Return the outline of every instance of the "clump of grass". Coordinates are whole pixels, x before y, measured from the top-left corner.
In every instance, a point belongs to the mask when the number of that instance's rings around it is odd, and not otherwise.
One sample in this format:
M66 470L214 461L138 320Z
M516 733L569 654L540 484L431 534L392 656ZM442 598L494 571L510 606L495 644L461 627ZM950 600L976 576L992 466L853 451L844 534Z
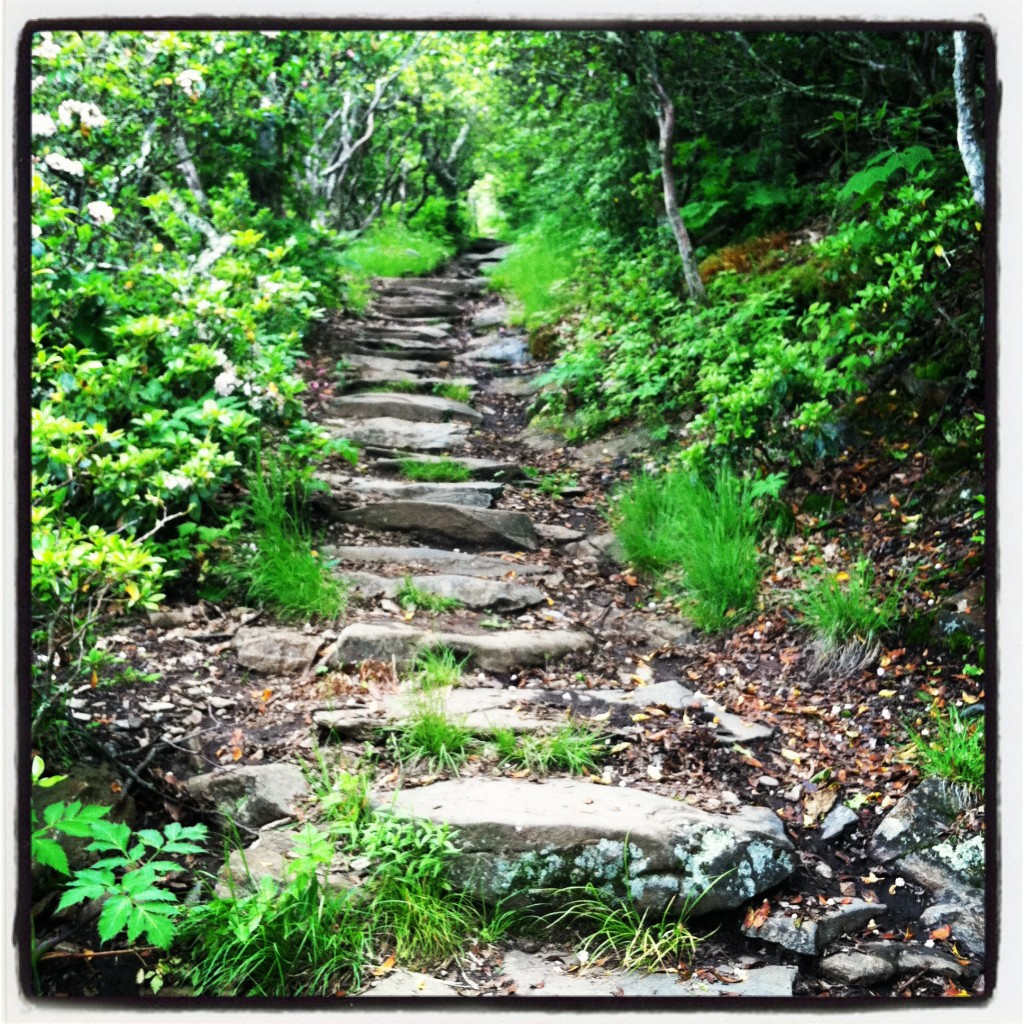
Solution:
M615 531L634 566L660 580L667 589L680 591L682 611L706 632L719 630L743 617L756 603L761 572L758 542L763 516L756 502L758 489L723 466L709 485L697 477L679 472L639 477L619 496L614 512Z
M859 559L849 570L833 574L822 573L807 580L808 584L795 598L796 608L803 613L805 623L809 625L827 648L837 649L854 640L869 646L875 638L891 629L897 617L900 602L906 589L906 581L900 580L895 582L884 597L879 594L873 567L867 559Z
M936 776L964 784L980 792L984 792L985 760L985 727L983 718L973 722L966 721L954 705L948 705L944 710L933 706L931 713L933 724L919 733L908 725L908 732L914 745L917 758L925 775Z
M570 487L575 487L579 485L578 477L568 472L562 472L544 475L539 481L537 487L540 492L555 498L561 499L563 490Z
M567 724L551 735L532 734L517 734L511 730L503 729L494 730L493 740L501 764L511 763L543 775L552 770L562 770L575 774L597 771L604 746L600 731L585 725Z
M414 228L400 221L377 221L366 234L348 247L344 254L347 263L354 268L360 278L389 277L425 274L435 269L452 256L455 250L449 242L428 231Z
M399 729L395 743L399 759L426 764L431 771L437 772L446 771L456 775L476 743L471 730L462 723L448 718L444 701L431 695L421 695L412 707L410 717Z
M251 540L241 545L236 556L229 564L217 568L217 574L233 588L242 592L246 598L270 610L282 619L296 621L317 617L335 619L346 607L347 593L339 581L334 578L314 547L310 532L300 513L298 500L294 490L288 486L285 470L270 463L264 467L257 462L257 467L249 479L249 496L246 513L252 528Z
M403 474L410 480L425 482L465 482L471 478L471 473L468 467L448 458L442 458L438 461L433 462L405 459L400 463Z
M430 592L414 584L411 576L405 576L402 583L396 592L396 600L399 605L407 609L422 610L435 613L441 613L456 610L462 607L462 602L457 599Z
M420 652L413 663L411 677L421 691L435 690L447 687L452 688L460 686L462 671L467 659L458 660L450 648L441 647Z
M437 396L445 398L450 400L467 404L471 401L473 394L472 389L466 385L447 382L439 382L433 386L433 393Z
M384 381L374 384L372 390L377 392L400 393L414 393L419 391L421 386L416 380L393 380L391 381Z

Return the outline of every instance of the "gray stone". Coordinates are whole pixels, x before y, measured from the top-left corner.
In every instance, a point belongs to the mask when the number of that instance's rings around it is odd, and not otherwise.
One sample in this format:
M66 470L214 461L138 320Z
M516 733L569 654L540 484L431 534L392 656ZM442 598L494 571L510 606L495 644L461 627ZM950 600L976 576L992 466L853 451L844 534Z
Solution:
M746 936L774 943L802 955L818 955L832 942L840 936L860 929L876 916L885 912L887 908L885 904L873 904L854 899L848 904L828 908L814 907L813 912L821 915L813 920L804 920L805 914L802 907L792 911L774 911L760 928L743 926L742 931Z
M523 562L512 557L502 558L420 546L341 545L325 547L325 551L332 557L346 563L362 564L375 563L405 567L424 566L440 572L488 578L541 577L546 586L557 586L562 580L561 573L547 565Z
M880 823L871 840L870 853L885 863L902 855L932 846L938 834L949 827L963 810L976 804L977 800L964 788L934 777L923 779L914 791L901 799L896 806Z
M217 813L226 821L254 829L282 818L294 816L299 801L309 795L309 787L301 770L295 765L282 762L256 765L228 766L188 780L185 786L192 798L210 800L216 807Z
M735 982L705 981L699 978L684 980L675 973L645 973L595 968L567 973L548 955L511 950L504 954L502 974L516 982L516 997L616 997L656 996L677 998L698 997L792 997L797 967L773 966L753 969L735 968ZM563 966L569 966L574 959L567 953L563 959Z
M417 295L421 293L432 293L447 296L455 295L468 297L481 295L488 290L489 280L485 277L479 276L472 278L436 278L420 277L398 278L377 278L374 282L375 289L381 294L408 295Z
M473 345L455 358L465 362L489 362L522 365L529 360L528 342L524 335L510 334L492 340L488 340L483 344Z
M514 246L510 245L504 245L487 252L476 252L464 253L459 258L467 263L479 265L499 262L508 256L513 250Z
M330 661L337 666L355 664L368 659L389 661L393 658L402 666L410 664L418 651L443 646L468 656L480 668L487 671L505 671L521 666L541 665L569 654L585 651L593 644L592 638L585 634L571 631L544 631L510 630L495 634L471 634L426 630L403 624L352 623L341 632Z
M382 373L399 372L405 374L433 375L437 370L437 366L434 362L370 355L348 354L343 361L359 376L363 376L364 371Z
M169 608L163 608L148 612L147 615L150 625L156 628L171 629L181 627L190 623L203 620L205 616L202 605L194 605Z
M509 314L508 308L502 303L497 305L486 307L475 314L471 319L471 329L483 329L497 327L505 323Z
M979 889L964 888L953 891L943 891L939 896L939 901L927 908L920 916L920 924L927 929L932 930L945 924L952 926L954 939L959 944L966 942L974 954L980 958L985 958L985 893Z
M305 634L296 630L274 627L254 627L239 628L232 641L237 660L243 667L268 675L289 675L301 672L308 667L316 656L321 644L319 637Z
M691 642L695 636L695 629L691 624L678 620L664 618L639 612L613 608L603 617L602 624L605 629L612 626L620 633L634 640L646 640L648 644L660 647L666 644L677 645Z
M506 395L514 397L524 397L538 393L543 389L543 374L535 374L491 380L487 386L487 390L502 395Z
M401 474L405 471L402 463L407 460L422 463L436 463L443 460L453 462L466 468L474 479L514 480L524 475L520 464L482 458L447 456L433 456L415 453L395 453L394 457L373 459L370 464L374 471L389 474Z
M859 820L857 814L844 804L838 803L828 814L822 822L820 838L825 841L831 840L841 834L847 828Z
M537 534L542 540L557 544L561 544L579 540L584 534L580 531L556 524L535 523L534 528Z
M638 452L645 452L653 447L653 439L649 431L642 427L616 434L610 434L574 450L572 454L576 462L586 466L597 466L615 459Z
M694 912L700 914L738 906L791 875L795 863L791 845L778 818L767 809L748 807L726 817L715 816L669 798L641 791L606 787L571 779L555 779L538 784L511 779L474 778L448 781L398 793L391 808L394 813L452 825L460 853L450 872L454 883L492 902L534 888L558 888L590 882L613 895L629 895L639 909L661 913L672 904L682 911L682 900L700 900Z
M897 869L932 891L957 890L967 887L979 887L984 883L985 869L985 836L978 833L960 844L943 842L908 855L896 862Z
M472 609L490 609L497 612L517 611L544 602L545 595L539 588L503 580L481 579L469 576L443 574L439 575L417 575L409 577L414 586L429 593L458 600L466 607ZM403 578L376 576L368 573L342 572L337 574L352 583L353 589L367 597L385 597L393 600L403 583Z
M504 485L499 482L473 481L454 483L408 482L387 479L361 478L321 473L317 478L330 486L330 491L313 491L313 499L317 505L329 514L370 502L382 501L423 501L483 508L490 507L495 497L501 494Z
M555 430L532 425L527 427L512 439L541 453L551 453L566 446L567 440L563 434Z
M404 336L395 334L386 336L334 336L331 341L332 351L344 357L349 354L418 360L436 363L451 361L455 356L457 351L452 343L444 341L435 341Z
M420 391L426 391L438 385L458 385L473 389L477 387L477 380L469 376L445 377L430 375L395 368L373 369L361 369L356 376L346 379L343 386L348 390L375 389L395 383L414 385ZM398 366L402 365L400 361L390 360Z
M597 689L586 691L592 698L605 704L621 704L639 708L657 705L679 710L688 707L693 698L693 693L676 681L664 681L636 688L632 690L606 689Z
M566 544L565 553L570 556L593 562L600 566L622 565L626 563L627 557L625 550L620 542L613 532L609 531L595 534L585 538L576 543Z
M466 424L417 422L389 417L377 417L363 420L327 419L322 424L329 429L333 435L343 437L357 444L389 449L401 448L422 451L442 451L456 445L465 443L468 429Z
M970 971L951 955L935 950L930 950L920 946L880 942L866 947L861 950L838 953L820 960L818 970L823 977L853 987L865 987L896 976L920 972L939 974L958 979L966 977Z
M421 293L417 295L397 296L380 296L373 303L374 315L398 318L460 318L463 312L461 306L449 298Z
M387 997L455 997L459 994L454 987L441 980L419 972L396 968L379 980L371 980L369 988L358 994L362 997L382 996Z
M344 419L371 419L383 417L420 422L445 422L453 420L479 422L483 417L469 405L439 396L392 392L370 392L335 397L327 405L331 415Z
M333 320L327 328L331 336L341 336L349 338L374 339L382 339L400 337L411 340L443 341L449 338L451 329L450 325L399 323L390 322L376 323L358 320L342 320Z
M340 521L372 530L394 530L411 532L428 537L437 537L485 547L533 551L538 549L539 543L529 517L523 513L499 509L481 509L427 501L388 501L336 513Z

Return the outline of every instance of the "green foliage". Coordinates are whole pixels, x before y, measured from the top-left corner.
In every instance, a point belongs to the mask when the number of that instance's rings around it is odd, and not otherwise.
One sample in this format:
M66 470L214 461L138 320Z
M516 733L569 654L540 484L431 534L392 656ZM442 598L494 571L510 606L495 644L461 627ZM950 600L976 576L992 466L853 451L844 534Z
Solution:
M907 725L908 733L915 749L917 759L925 775L934 776L965 784L981 793L984 789L985 775L985 718L970 721L961 716L956 707L950 704L943 708L933 704L930 712L931 724L919 732Z
M716 631L736 621L755 606L760 579L759 534L763 515L756 502L757 488L752 482L739 479L724 465L708 485L696 475L679 472L637 478L619 495L613 513L614 528L631 561L639 570L656 576L667 588L680 592L684 613L705 631Z
M907 587L906 580L895 580L883 597L875 581L874 568L867 559L859 559L846 570L836 573L821 571L806 577L804 588L794 597L794 604L803 614L804 620L830 648L835 649L854 639L866 644L890 630L898 617L899 606Z
M345 253L348 263L358 277L364 278L427 274L437 268L455 253L449 240L423 228L417 229L409 224L393 220L376 222L367 234L350 245Z
M542 493L558 499L562 498L564 489L579 486L579 480L576 475L566 471L545 475L538 480L537 489Z
M395 747L399 759L426 764L431 771L457 773L475 744L471 730L463 724L448 717L443 696L437 697L430 691L425 691L412 703L409 719L398 729Z
M410 480L429 482L465 482L471 478L471 473L468 467L451 459L441 457L438 461L423 461L412 459L401 460L402 473Z
M429 592L415 585L410 576L405 576L396 593L396 601L402 608L417 610L422 610L434 613L442 613L462 608L462 602L457 599Z
M251 540L243 541L238 547L232 561L216 570L216 574L243 593L247 599L255 601L286 620L302 620L312 617L335 619L346 607L346 593L314 548L310 533L301 516L295 492L288 484L286 468L269 461L263 466L258 459L249 481L247 514L252 526Z
M435 395L451 400L468 404L472 400L473 394L472 389L467 385L445 382L440 382L434 385L433 390Z
M463 667L465 666L467 659L458 660L451 649L443 647L421 651L417 656L412 667L411 680L423 691L435 690L446 687L456 687L460 685Z
M517 734L511 730L501 729L495 730L493 738L496 751L502 764L513 764L544 775L553 770L563 770L575 775L597 771L605 746L600 730L584 725L567 724L551 734Z

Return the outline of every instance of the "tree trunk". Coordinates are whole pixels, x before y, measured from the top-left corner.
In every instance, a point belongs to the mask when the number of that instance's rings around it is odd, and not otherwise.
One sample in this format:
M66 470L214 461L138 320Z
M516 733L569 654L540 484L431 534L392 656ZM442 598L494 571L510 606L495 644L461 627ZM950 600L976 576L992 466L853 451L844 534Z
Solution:
M974 58L967 32L955 32L954 36L955 58L953 78L957 109L957 140L965 168L969 178L976 203L983 211L985 204L985 165L983 148L979 139L973 95L975 83Z
M675 112L674 105L656 75L652 74L652 83L658 99L659 146L661 154L661 170L666 214L676 240L683 267L685 282L690 299L701 305L708 305L708 296L699 274L691 241L679 211L675 173L673 165L674 131Z

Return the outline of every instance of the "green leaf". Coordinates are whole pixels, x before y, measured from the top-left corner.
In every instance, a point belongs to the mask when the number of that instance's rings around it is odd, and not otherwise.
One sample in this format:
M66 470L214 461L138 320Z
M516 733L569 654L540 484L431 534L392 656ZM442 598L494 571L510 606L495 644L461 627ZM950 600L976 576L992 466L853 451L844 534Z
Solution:
M133 942L143 933L149 944L162 948L169 947L174 937L176 929L172 916L177 912L177 907L154 906L150 905L142 906L136 905L129 916L128 927L128 942Z
M128 896L121 894L117 894L109 898L104 905L99 917L97 924L99 934L103 941L108 941L121 932L125 928L132 910L132 902Z
M66 876L71 874L66 854L58 842L52 839L44 837L33 837L31 846L32 858L40 864L51 868Z
M161 849L164 844L164 837L158 830L152 829L143 829L136 832L136 837L147 845L156 849Z

